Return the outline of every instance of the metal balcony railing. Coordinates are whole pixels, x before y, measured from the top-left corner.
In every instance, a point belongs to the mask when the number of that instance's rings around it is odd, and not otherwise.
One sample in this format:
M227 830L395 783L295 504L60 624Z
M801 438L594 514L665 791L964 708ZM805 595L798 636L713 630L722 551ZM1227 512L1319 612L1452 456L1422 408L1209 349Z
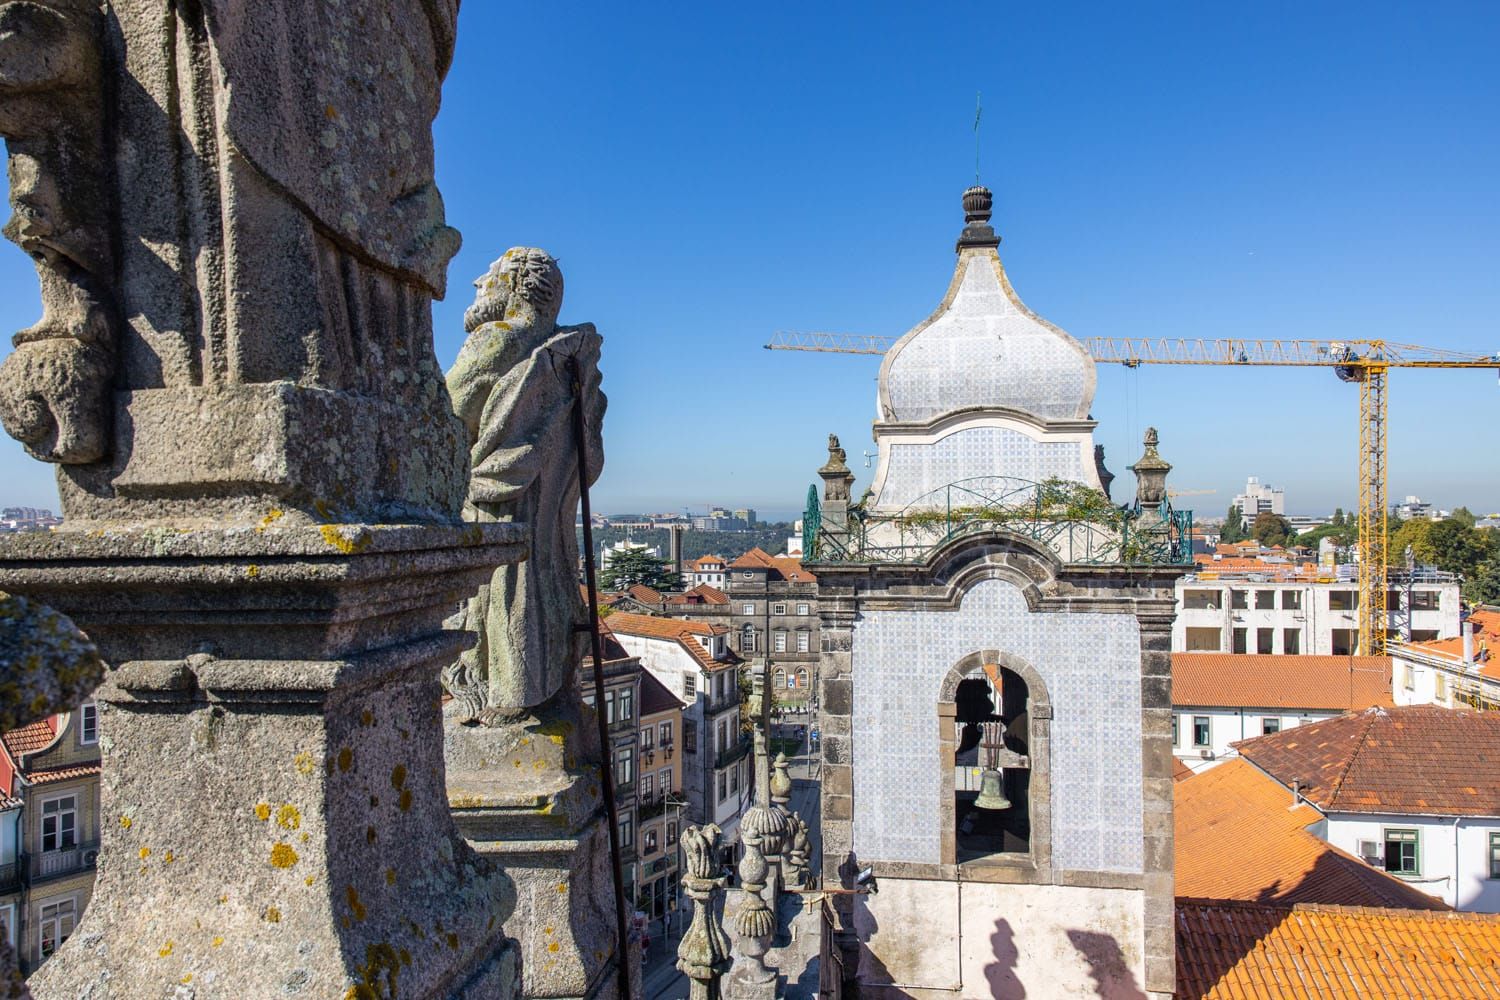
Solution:
M94 868L97 860L99 845L96 840L68 848L52 851L47 851L30 855L30 874L33 879L42 879L58 877Z
M720 751L716 758L715 769L721 769L729 766L749 753L752 746L752 737L748 734L742 734L737 743Z

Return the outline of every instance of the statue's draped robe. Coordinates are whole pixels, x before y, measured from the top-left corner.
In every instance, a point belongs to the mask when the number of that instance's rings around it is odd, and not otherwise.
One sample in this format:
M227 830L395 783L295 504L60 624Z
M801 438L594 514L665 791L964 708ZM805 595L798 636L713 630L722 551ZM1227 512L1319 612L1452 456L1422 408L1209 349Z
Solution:
M526 330L508 331L503 323L489 323L472 332L447 379L455 410L470 432L472 469L466 518L483 521L518 521L531 526L532 550L526 562L500 567L468 605L464 624L479 635L476 647L463 655L460 666L466 675L486 681L488 707L499 709L531 708L544 703L568 682L585 648L583 635L574 629L587 618L577 578L576 514L579 500L578 456L573 431L574 386L567 359L576 357L582 384L590 484L596 480L604 464L600 429L606 402L600 388L599 355L602 341L591 324L557 328L546 341L532 349Z

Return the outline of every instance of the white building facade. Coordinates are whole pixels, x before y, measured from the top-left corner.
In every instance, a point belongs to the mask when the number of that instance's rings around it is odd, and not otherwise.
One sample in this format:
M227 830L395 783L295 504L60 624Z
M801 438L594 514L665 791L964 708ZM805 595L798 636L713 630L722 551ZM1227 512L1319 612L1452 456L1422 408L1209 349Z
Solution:
M1257 477L1249 477L1244 492L1234 497L1232 504L1238 510L1245 521L1251 524L1260 513L1285 514L1285 505L1284 490L1261 484Z
M1500 913L1500 817L1437 815L1398 813L1369 814L1329 812L1315 831L1328 842L1385 870L1460 911Z

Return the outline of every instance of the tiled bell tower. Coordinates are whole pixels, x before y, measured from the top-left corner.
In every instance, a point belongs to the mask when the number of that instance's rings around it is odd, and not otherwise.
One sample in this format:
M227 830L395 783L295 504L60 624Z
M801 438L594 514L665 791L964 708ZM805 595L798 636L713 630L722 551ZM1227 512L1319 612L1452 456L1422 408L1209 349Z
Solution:
M1094 363L1080 343L1021 304L1002 267L987 188L966 190L954 277L938 310L893 345L879 379L878 464L865 501L849 507L846 483L827 485L815 555L824 643L821 673L824 883L857 890L856 873L869 867L879 892L837 896L844 968L864 996L1172 996L1174 975L1170 643L1174 581L1189 561L1185 513L1171 510L1154 482L1130 505L1114 507L1102 491L1089 414L1095 387Z

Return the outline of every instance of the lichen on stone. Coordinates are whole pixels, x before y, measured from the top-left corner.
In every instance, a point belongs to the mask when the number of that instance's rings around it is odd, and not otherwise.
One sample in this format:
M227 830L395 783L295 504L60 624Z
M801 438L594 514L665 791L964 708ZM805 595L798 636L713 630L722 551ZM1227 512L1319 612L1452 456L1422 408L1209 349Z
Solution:
M93 643L65 616L39 603L0 591L0 732L13 729L79 705L104 678L105 668Z

